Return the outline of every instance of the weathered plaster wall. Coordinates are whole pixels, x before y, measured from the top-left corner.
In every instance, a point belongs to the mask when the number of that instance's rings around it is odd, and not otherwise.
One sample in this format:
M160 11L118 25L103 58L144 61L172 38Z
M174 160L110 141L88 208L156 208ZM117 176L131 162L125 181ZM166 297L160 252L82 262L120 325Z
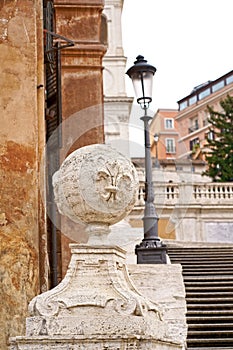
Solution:
M42 42L42 4L40 0L9 0L0 2L0 60L1 64L0 73L0 101L1 117L0 140L0 257L0 278L1 282L0 293L0 303L1 307L0 318L0 350L6 349L6 343L9 335L23 334L24 320L27 310L27 305L31 298L39 292L39 229L38 216L42 217L39 202L39 189L40 185L38 172L39 160L43 145L43 103L38 109L38 97L43 101L44 92L37 89L37 85L41 84L42 68L41 48Z

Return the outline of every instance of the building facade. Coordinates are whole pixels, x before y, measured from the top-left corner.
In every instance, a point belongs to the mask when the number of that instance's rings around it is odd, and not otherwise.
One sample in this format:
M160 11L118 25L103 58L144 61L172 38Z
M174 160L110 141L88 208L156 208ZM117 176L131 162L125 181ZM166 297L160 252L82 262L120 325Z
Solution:
M208 105L215 110L221 112L219 102L224 99L228 95L233 95L233 71L231 71L226 74L213 81L209 81L194 88L191 94L178 101L179 109L178 113L176 117L177 129L179 136L177 151L177 157L180 158L195 157L196 152L199 150L205 151L207 137L211 137L214 135L210 135L208 120L209 116L207 108Z
M177 121L176 123L177 110L173 109L158 109L150 125L151 141L151 147L152 155L160 159L177 159L177 143L179 136L177 130Z
M210 125L208 121L209 117L207 106L211 107L216 111L221 112L220 101L224 99L228 95L233 95L233 71L229 72L213 81L209 81L194 88L190 94L178 101L178 110L160 109L156 112L150 125L151 141L151 148L152 156L158 159L160 165L164 170L183 171L186 167L193 173L197 173L202 174L206 167L205 155L208 151L207 138L215 137L209 130ZM206 177L205 181L209 180Z

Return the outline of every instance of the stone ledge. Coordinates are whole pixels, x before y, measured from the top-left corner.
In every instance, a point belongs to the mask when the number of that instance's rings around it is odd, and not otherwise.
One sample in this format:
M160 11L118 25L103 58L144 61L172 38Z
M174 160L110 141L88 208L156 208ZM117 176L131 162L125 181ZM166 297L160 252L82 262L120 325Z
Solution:
M58 337L54 338L46 337L17 337L10 339L11 343L11 346L9 350L52 350L50 349L59 350L119 350L117 349L126 350L184 350L183 346L177 343L155 340L149 337L140 337L135 335L129 338L125 337L114 337L109 338L108 336L102 337L95 336L95 337L74 336Z

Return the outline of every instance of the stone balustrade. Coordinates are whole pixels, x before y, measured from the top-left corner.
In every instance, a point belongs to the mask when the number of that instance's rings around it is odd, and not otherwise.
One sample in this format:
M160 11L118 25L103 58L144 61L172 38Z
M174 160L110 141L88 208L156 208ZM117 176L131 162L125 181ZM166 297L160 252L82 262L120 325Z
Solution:
M233 204L233 183L197 183L193 184L185 183L154 183L154 188L155 198L154 200L155 204L165 204L163 205L172 204L174 205L179 204L204 204ZM145 193L144 187L145 187L144 181L140 181L138 193L137 198L136 207L140 207L144 205L145 201L144 197Z
M232 214L233 204L233 183L210 183L200 182L188 183L182 182L178 183L172 182L154 182L154 201L159 218L159 233L161 237L170 239L172 231L172 239L189 242L233 243L233 238L232 234L233 226L233 218ZM143 214L145 199L144 181L140 178L137 200L133 210L129 216L129 220L132 225L140 225L141 218Z
M233 183L208 183L206 184L194 184L193 187L193 195L194 199L198 200L207 201L211 200L213 202L223 199L224 201L227 200L233 201Z

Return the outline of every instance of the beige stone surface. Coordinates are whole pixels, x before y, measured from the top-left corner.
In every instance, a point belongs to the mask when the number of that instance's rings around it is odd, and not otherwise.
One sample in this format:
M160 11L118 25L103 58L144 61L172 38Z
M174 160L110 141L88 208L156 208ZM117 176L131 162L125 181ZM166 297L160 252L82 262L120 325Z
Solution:
M27 318L26 337L17 337L11 340L11 350L41 349L46 350L51 348L58 349L119 349L125 350L136 349L153 349L158 350L185 349L186 327L184 314L185 310L183 282L180 276L181 272L180 266L163 265L163 274L155 274L154 266L130 265L131 277L125 264L125 251L119 247L80 245L71 245L72 257L67 274L63 281L55 288L34 298L29 305L30 317ZM168 277L172 272L175 278L169 281ZM152 283L152 278L157 279L157 283ZM160 290L155 290L160 285Z
M10 350L52 350L50 349L59 350L119 350L117 349L124 350L185 350L182 346L178 344L172 344L168 342L162 342L149 338L140 339L139 340L137 336L133 336L129 339L123 336L122 338L117 337L109 339L108 337L93 337L75 336L77 337L72 336L68 337L64 337L63 339L49 339L46 337L36 337L32 339L28 338L27 339L19 337L13 341L9 349Z
M162 309L162 318L166 324L165 329L165 334L168 338L185 343L187 334L186 313L185 291L182 274L182 267L178 264L156 265L136 265L130 264L128 267L130 277L138 290L141 293L152 301L156 301L157 305Z

